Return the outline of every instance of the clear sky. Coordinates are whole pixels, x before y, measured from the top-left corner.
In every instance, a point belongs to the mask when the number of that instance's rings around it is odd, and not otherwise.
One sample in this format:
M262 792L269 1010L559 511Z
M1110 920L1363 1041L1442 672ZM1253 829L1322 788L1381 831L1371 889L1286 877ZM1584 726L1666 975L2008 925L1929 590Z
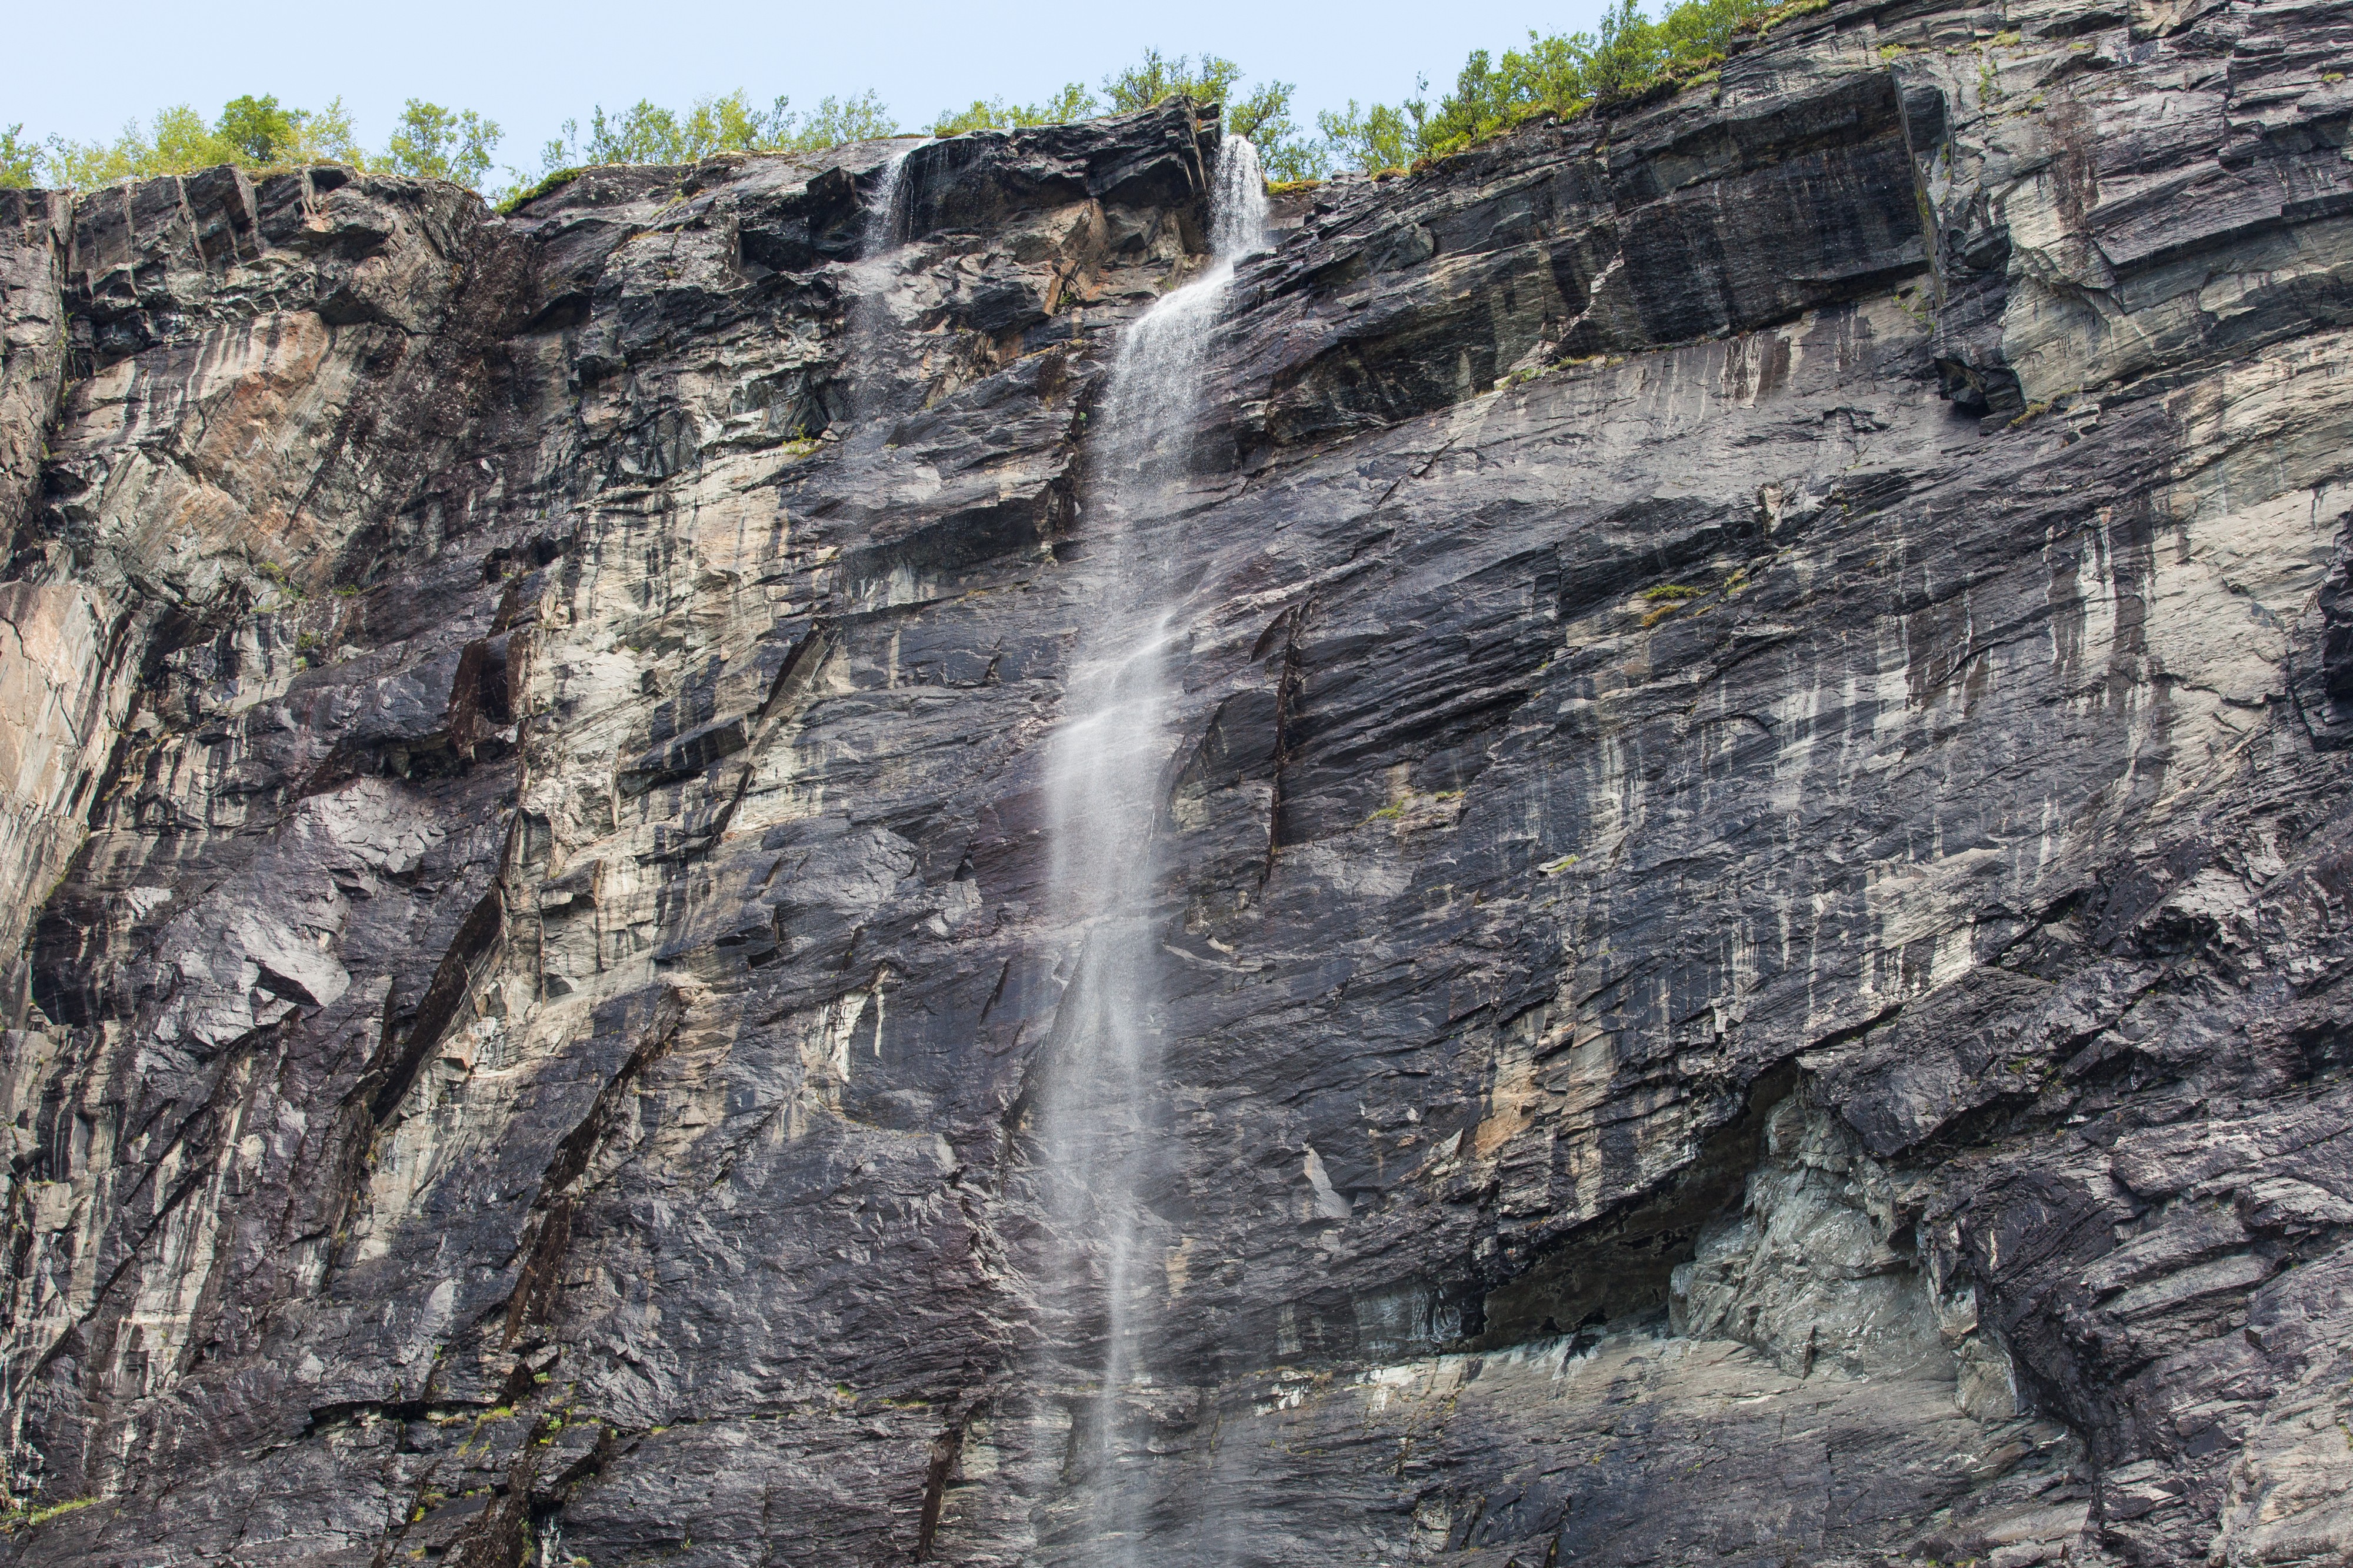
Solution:
M923 128L942 110L995 95L1035 102L1074 79L1092 88L1150 45L1170 54L1212 50L1237 60L1254 81L1271 76L1297 84L1299 120L1312 130L1316 109L1410 95L1418 72L1446 84L1472 47L1511 47L1529 31L1590 28L1602 0L1361 0L1356 4L1286 4L1280 0L1190 0L1184 5L1099 4L1071 6L897 0L798 5L708 0L696 4L502 4L498 0L400 0L372 5L238 0L215 5L117 0L94 13L58 4L16 6L6 28L12 66L0 88L0 129L21 120L28 138L111 139L126 119L186 100L210 118L227 99L249 91L310 108L341 94L366 146L380 147L407 96L484 112L506 131L497 162L535 171L539 145L598 103L612 110L643 98L681 109L698 95L743 88L762 104L783 93L806 109L824 95L877 89L905 129Z

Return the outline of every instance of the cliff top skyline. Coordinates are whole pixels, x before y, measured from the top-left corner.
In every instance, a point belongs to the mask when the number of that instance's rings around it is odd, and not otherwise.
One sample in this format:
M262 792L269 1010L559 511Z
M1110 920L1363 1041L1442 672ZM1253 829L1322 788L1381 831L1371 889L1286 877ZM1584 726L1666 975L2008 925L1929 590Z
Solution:
M716 0L649 20L643 12L609 2L486 7L425 0L388 28L374 15L323 12L275 0L237 7L238 26L223 26L218 14L141 1L111 15L142 47L111 56L100 82L81 69L19 74L0 110L0 129L21 121L29 138L108 142L164 105L189 102L207 115L240 93L271 94L288 104L317 105L340 96L367 146L383 142L410 97L480 110L504 129L499 162L528 169L542 146L597 103L613 111L643 99L671 105L741 89L758 104L787 95L797 109L814 109L822 98L876 92L905 130L918 130L982 97L1042 102L1074 80L1092 87L1148 49L1219 51L1245 68L1247 87L1276 78L1297 86L1292 110L1303 127L1355 99L1391 100L1412 94L1421 74L1441 86L1472 49L1504 50L1534 30L1566 33L1596 26L1602 1L1473 0L1442 8L1267 6L1207 0L1177 15L1134 7L1085 8L1040 29L1033 13L1001 5L954 5L934 0L892 8L887 26L863 9L781 8ZM11 23L20 58L73 60L89 49L81 22L63 10L37 10Z

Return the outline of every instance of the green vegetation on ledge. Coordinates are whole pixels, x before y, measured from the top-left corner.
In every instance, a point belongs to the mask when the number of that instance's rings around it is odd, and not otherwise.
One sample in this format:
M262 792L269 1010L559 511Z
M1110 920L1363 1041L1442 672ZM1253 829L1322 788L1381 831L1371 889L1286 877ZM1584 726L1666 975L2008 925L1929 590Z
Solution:
M983 129L1006 129L1082 121L1101 113L1134 111L1182 95L1200 103L1220 105L1225 127L1254 142L1270 180L1279 183L1319 178L1329 169L1322 146L1304 139L1290 110L1295 84L1270 79L1245 95L1235 91L1245 72L1234 61L1213 53L1168 57L1148 48L1137 63L1104 79L1101 98L1080 83L1068 83L1056 97L1036 105L1018 105L1003 100L976 100L966 110L943 111L930 127L933 136L949 136Z
M577 120L566 120L562 136L543 144L540 179L585 167L617 164L684 164L723 153L812 152L850 142L898 134L898 125L874 90L845 99L827 96L807 117L791 110L789 98L779 97L765 110L758 109L740 89L723 96L705 96L681 114L643 100L609 118L599 104L592 110L587 135L583 139ZM527 182L516 174L517 189Z
M1698 77L1724 55L1736 30L1775 11L1774 0L1681 0L1650 20L1633 0L1615 0L1594 34L1530 35L1527 46L1493 58L1486 50L1474 51L1457 76L1454 89L1433 108L1424 97L1360 109L1353 99L1345 110L1318 115L1326 145L1335 160L1371 174L1458 152L1542 114L1574 116L1598 102L1630 99Z
M0 1531L39 1525L59 1516L92 1506L100 1500L97 1497L82 1497L55 1503L17 1510L0 1514Z

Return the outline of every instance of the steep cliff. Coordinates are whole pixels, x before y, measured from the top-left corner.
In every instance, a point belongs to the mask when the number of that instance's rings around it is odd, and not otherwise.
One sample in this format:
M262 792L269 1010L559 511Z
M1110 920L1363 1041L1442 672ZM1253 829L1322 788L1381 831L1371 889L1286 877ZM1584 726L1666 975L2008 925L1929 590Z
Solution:
M2353 5L2230 0L1841 1L1745 42L1712 81L1514 134L1421 172L1291 196L1225 293L1178 496L1110 531L1106 372L1124 324L1205 264L1217 124L1182 103L1091 124L585 174L501 218L459 190L322 168L252 181L230 169L80 195L0 192L0 887L22 921L0 1076L11 1145L0 1377L15 1563L2339 1563L2353 1547ZM1135 558L1170 581L1171 746L1154 781L1152 1077L1129 1110L1154 1376L1097 1387L1103 1280L1057 1272L1038 1125L1077 1047L1063 1000L1087 933L1056 890L1046 758L1079 648Z

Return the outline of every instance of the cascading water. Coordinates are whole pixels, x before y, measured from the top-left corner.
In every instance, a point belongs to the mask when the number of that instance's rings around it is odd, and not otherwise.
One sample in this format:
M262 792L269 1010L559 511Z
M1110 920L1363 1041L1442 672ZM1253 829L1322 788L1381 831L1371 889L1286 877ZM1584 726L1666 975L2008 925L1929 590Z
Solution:
M867 213L862 235L861 256L872 256L898 243L900 223L896 198L905 163L913 147L896 149L884 163Z
M1092 1563L1135 1561L1152 1500L1144 1443L1166 1277L1155 1264L1171 1240L1145 1203L1155 1174L1161 1104L1155 830L1170 749L1169 649L1176 638L1177 577L1166 548L1188 472L1204 363L1239 259L1264 247L1266 207L1262 172L1250 142L1229 137L1216 154L1210 264L1197 279L1162 298L1122 334L1110 374L1090 495L1099 528L1089 552L1100 560L1047 773L1053 917L1082 933L1057 1015L1052 1065L1039 1099L1040 1179L1062 1321L1057 1336L1081 1362L1068 1371L1095 1386L1071 1451L1083 1473Z
M889 296L899 261L892 256L904 226L900 211L899 194L905 163L919 143L894 149L882 167L865 212L857 262L853 263L854 300L848 326L846 363L850 366L851 406L839 412L861 418L881 409L892 379L882 366L885 336L892 320Z

